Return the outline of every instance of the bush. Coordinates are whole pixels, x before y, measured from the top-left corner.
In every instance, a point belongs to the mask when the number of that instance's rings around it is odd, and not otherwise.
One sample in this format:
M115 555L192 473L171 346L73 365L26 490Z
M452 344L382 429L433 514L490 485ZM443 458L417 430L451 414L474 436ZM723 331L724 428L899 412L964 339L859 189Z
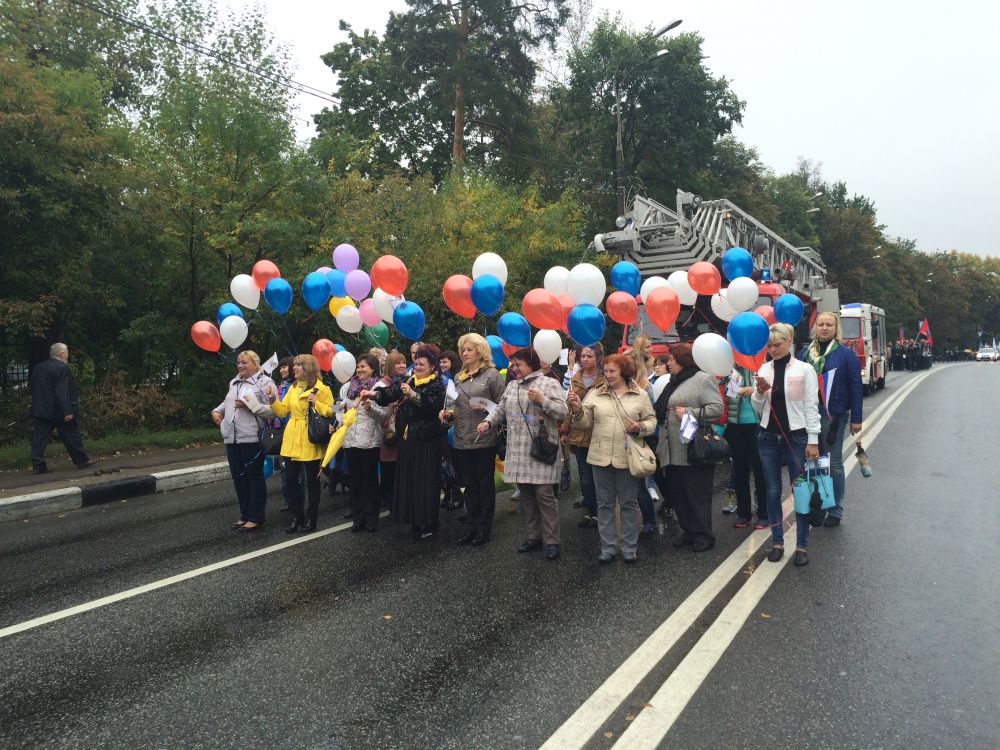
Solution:
M153 432L176 425L183 408L180 401L164 391L160 385L148 381L137 384L128 384L120 374L114 373L107 376L103 383L89 390L81 396L82 424L88 437L98 438L111 433L128 433L143 429Z

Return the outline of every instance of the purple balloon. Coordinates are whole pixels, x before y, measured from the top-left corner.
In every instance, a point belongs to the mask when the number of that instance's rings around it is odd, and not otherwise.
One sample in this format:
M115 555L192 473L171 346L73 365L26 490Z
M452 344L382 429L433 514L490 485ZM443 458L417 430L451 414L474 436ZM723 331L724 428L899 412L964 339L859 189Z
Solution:
M328 266L322 266L318 268L316 272L325 274L334 269Z
M371 282L368 274L364 271L355 269L347 273L344 284L347 294L354 299L359 301L365 299L368 295L371 289Z
M346 273L357 269L359 264L359 256L358 252L352 245L344 243L337 246L334 250L332 255L332 259L336 268Z

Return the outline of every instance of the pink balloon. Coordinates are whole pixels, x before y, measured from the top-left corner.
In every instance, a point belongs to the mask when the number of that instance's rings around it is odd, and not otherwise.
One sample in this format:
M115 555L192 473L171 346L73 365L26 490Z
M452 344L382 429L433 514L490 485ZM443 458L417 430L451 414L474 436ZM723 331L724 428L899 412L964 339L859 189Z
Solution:
M362 320L367 326L374 326L381 322L381 317L375 308L373 300L369 298L362 301L359 306L359 313Z
M344 243L337 246L332 253L332 259L336 268L346 273L353 270L357 269L359 264L359 256L358 252L352 245Z
M325 274L334 269L328 266L320 266L316 271L316 272Z
M354 299L360 301L367 297L371 289L371 282L367 272L356 269L347 273L344 284L347 294Z

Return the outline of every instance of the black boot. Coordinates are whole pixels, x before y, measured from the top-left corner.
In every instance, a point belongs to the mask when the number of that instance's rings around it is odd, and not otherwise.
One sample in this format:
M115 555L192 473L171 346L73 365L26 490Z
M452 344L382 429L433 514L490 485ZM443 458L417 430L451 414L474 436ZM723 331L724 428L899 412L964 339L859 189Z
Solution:
M286 528L286 532L290 534L296 533L302 530L304 526L304 518L300 516L296 516L293 520L290 525Z

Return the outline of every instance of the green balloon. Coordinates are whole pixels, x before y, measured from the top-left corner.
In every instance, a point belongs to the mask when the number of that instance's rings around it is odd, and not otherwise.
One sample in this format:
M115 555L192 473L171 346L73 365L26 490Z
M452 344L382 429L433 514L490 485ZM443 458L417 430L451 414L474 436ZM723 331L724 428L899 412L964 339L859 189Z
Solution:
M384 322L380 322L374 326L365 325L362 330L363 339L371 346L384 348L387 344L389 339L389 331L387 326Z

